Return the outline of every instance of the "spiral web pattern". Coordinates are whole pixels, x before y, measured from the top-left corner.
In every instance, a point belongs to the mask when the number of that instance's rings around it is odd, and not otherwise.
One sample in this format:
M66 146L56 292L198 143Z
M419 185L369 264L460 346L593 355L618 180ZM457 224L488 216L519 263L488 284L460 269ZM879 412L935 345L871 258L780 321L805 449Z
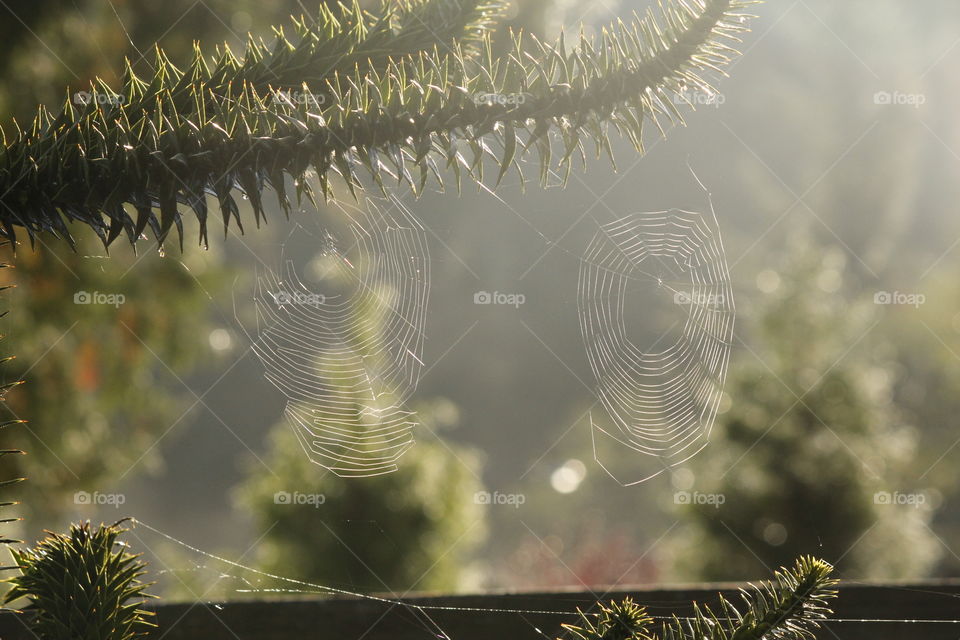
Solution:
M720 402L729 360L735 313L728 267L715 219L695 212L673 210L665 212L637 213L602 226L588 246L579 272L578 305L582 333L599 400L611 419L612 428L592 424L595 452L598 463L623 484L637 484L689 459L706 445ZM677 341L658 351L659 344L645 352L629 339L624 316L628 284L637 279L653 283L658 295L666 296L682 330ZM631 455L631 476L641 479L625 483L606 466L598 446L600 440L606 441L607 449Z
M258 320L258 337L252 348L265 367L267 379L283 393L287 400L285 414L311 461L342 477L366 477L396 471L398 459L414 444L413 428L417 425L416 415L403 406L416 387L422 368L425 316L430 286L429 256L424 229L395 198L382 208L369 198L360 206L346 211L353 244L343 251L328 232L322 257L325 292L312 291L301 281L292 262L286 261L279 274L268 270L258 274L255 298Z

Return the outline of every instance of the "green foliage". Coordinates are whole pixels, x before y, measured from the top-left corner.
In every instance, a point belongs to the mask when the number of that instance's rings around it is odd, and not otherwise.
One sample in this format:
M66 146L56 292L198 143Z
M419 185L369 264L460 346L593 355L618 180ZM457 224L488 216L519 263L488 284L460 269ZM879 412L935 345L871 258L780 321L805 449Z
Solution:
M877 306L872 304L872 293L853 304L844 277L844 252L810 246L808 236L798 233L779 267L759 276L765 290L748 314L754 319L753 335L728 381L728 393L734 400L728 412L719 417L709 456L687 466L696 472L696 484L689 489L726 496L719 506L690 504L681 508L689 526L676 540L675 554L685 576L706 579L745 579L762 569L814 551L833 562L844 574L858 577L903 578L923 575L938 555L938 546L927 525L933 514L932 499L916 505L895 505L876 499L877 494L911 494L923 491L909 470L917 438L890 397L895 368L883 355L890 351L869 332L876 321Z
M270 452L264 460L275 476L258 464L237 491L238 508L251 515L264 536L258 546L259 568L278 575L294 575L304 580L369 592L453 589L469 578L467 563L485 533L484 507L475 503L476 492L482 489L477 477L480 467L474 454L460 447L422 438L406 453L396 473L366 478L340 478L309 461L290 426L282 423L272 431ZM417 414L429 424L450 409L439 405L435 409L425 408ZM298 496L323 496L297 505Z
M636 604L629 598L620 603L611 602L609 607L601 604L599 617L581 613L581 623L577 625L563 625L564 629L580 640L748 640L776 638L782 640L812 640L821 623L830 615L829 601L836 596L836 581L830 578L833 567L827 563L810 557L800 557L791 568L782 568L774 574L774 580L741 590L741 604L739 608L721 595L718 612L714 612L710 607L694 604L694 614L686 618L676 617L660 626L660 634L654 635L654 622L643 607Z
M135 555L128 552L118 538L125 530L116 524L109 526L101 525L93 530L88 522L72 526L69 535L51 534L31 549L10 549L21 575L6 580L13 586L3 599L6 604L25 597L30 603L23 611L31 616L31 627L42 640L130 640L145 635L147 627L155 626L147 620L151 614L141 608L148 585L140 581L145 572L145 564Z
M6 381L7 370L4 370L5 376L0 383L0 404L7 404L7 392L11 389L22 384L22 380L16 378L11 382ZM23 455L24 451L16 448L6 447L0 449L0 460L12 456ZM21 482L26 478L20 477L0 479L0 488L5 489L10 486ZM23 424L22 420L14 418L0 422L0 432L5 431L8 427L18 424ZM9 524L19 521L20 517L0 518L0 524ZM5 537L0 537L0 544L7 544L16 543L21 541ZM17 501L7 500L0 502L0 507L8 507L16 505ZM0 359L0 365L5 365L15 359L15 356L7 356ZM0 269L11 268L9 264L0 262ZM0 291L5 291L11 287L7 286L0 286ZM4 310L0 317L4 317L8 314Z
M272 573L364 591L449 590L461 585L468 576L463 567L485 532L485 509L474 500L481 488L479 460L471 451L428 435L457 423L458 409L452 402L439 399L419 407L414 418L417 443L408 449L397 449L402 455L394 472L364 478L353 464L337 469L345 478L311 461L304 449L313 443L291 424L277 424L270 433L270 451L263 464L252 465L247 479L238 490L238 504L266 534L258 548L261 567ZM387 330L394 307L383 302L388 291L358 290L352 274L321 267L324 291L344 291L359 301L352 317L354 327L342 335L343 343L362 359L365 377L377 380L391 364L374 347L381 342L374 336ZM326 366L322 386L330 404L336 406L344 426L353 433L348 447L338 448L334 442L325 444L331 455L364 456L364 433L370 433L380 445L383 427L377 409L389 410L404 401L385 389L364 401L356 394L354 373L340 375ZM340 258L323 251L316 257L321 263ZM351 256L352 264L362 270L364 256ZM297 496L311 496L314 500L298 503Z
M648 615L645 607L637 605L631 598L626 598L621 602L611 601L609 607L599 602L600 614L596 619L590 615L580 612L581 621L579 625L565 624L561 626L570 634L581 640L651 640L652 636L648 634L649 629L653 623L653 618Z
M5 124L13 116L23 121L32 118L39 104L60 103L64 86L85 87L92 78L101 77L110 84L119 82L123 57L129 57L137 69L146 69L150 64L141 56L161 39L165 49L178 57L186 57L196 40L215 42L227 40L235 45L243 45L242 34L251 29L260 34L259 27L280 23L290 15L290 0L205 0L202 4L191 0L168 0L164 2L135 4L94 0L36 0L7 5L9 9L0 25L0 90L0 118Z
M209 349L206 338L214 327L208 316L209 292L221 291L229 281L212 255L197 253L181 262L148 256L138 261L129 249L107 261L92 234L83 234L76 253L60 242L38 252L18 252L15 268L0 272L0 285L17 287L8 293L13 309L4 319L5 330L16 337L18 358L5 364L5 374L12 380L28 379L28 383L9 393L1 414L5 420L28 419L22 428L0 431L0 449L24 449L31 455L5 458L5 473L31 477L20 489L21 511L38 528L54 524L76 490L104 490L122 473L155 470L160 463L157 436L175 425L197 398L183 388L171 372L183 377ZM122 296L123 304L75 304L75 296L85 293Z
M766 638L777 638L781 640L813 640L815 632L830 613L829 601L836 596L836 581L830 578L833 568L829 563L809 557L800 557L791 568L782 568L774 574L774 580L741 591L742 605L739 609L722 597L718 614L705 606L695 606L694 617L686 620L675 619L663 627L662 640L762 640Z
M79 221L93 228L107 245L123 232L134 243L149 225L161 242L175 225L182 241L181 205L188 205L199 219L201 243L206 241L207 193L216 196L226 226L241 215L230 191L238 187L250 200L258 223L263 214L262 193L267 186L277 192L284 210L290 210L285 181L292 178L298 199L313 197L307 172L314 171L324 197L331 198L331 175L340 174L354 190L364 169L382 189L386 175L422 191L431 175L441 183L438 159L456 174L482 181L485 156L499 165L498 181L534 147L539 151L541 180L545 180L553 158L552 135L562 141L561 171L567 172L587 140L609 153L607 129L612 124L642 151L643 121L683 121L676 103L689 91L714 91L700 72L719 69L736 53L723 41L735 41L746 26L742 9L756 0L669 0L659 21L652 13L630 25L620 24L605 30L597 43L585 38L571 51L562 40L552 45L522 35L514 36L510 56L495 57L487 30L501 8L498 2L449 3L436 0L382 5L380 15L370 15L351 5L323 12L317 21L294 20L295 37L289 40L280 28L272 45L251 42L242 60L223 48L210 65L198 48L184 71L176 68L158 48L152 74L141 79L129 64L119 92L99 81L89 87L94 99L79 107L68 98L59 116L42 107L28 131L16 125L0 156L0 232L13 239L18 225L32 237L45 230L69 238L66 222ZM419 21L427 16L461 35L447 47L448 32L428 46ZM344 46L355 57L347 68L313 65L343 55ZM490 139L503 147L499 157L490 149ZM299 98L277 90L294 89Z
M465 578L465 562L484 536L484 508L475 503L476 492L482 489L476 477L480 467L472 452L434 442L419 441L404 457L404 462L396 473L369 478L339 478L310 463L288 425L280 425L272 435L272 449L265 463L279 474L275 477L260 469L243 484L238 493L239 504L252 514L261 528L271 527L260 548L260 559L267 571L330 584L356 586L365 591L404 590L412 588L436 590L454 588ZM278 504L276 496L280 493L323 496L323 504Z

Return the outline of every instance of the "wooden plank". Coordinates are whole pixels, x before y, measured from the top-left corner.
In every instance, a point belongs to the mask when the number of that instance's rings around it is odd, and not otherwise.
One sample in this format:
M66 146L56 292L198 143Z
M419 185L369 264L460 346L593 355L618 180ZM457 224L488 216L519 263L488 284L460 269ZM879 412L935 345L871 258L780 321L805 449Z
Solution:
M191 604L163 604L154 606L159 627L153 639L174 640L417 640L447 636L453 640L542 640L559 636L559 624L576 618L549 613L574 611L578 607L588 611L598 599L620 599L629 595L648 606L653 616L690 615L692 602L715 603L718 590L734 596L736 584L659 588L619 588L611 592L558 591L531 593L501 593L455 596L423 596L403 599L403 606L362 599L320 599L314 598ZM895 619L960 620L960 580L906 584L844 584L835 608L837 619ZM831 622L819 638L847 640L890 640L913 637L929 640L954 640L960 636L960 624L908 624ZM0 616L0 640L33 639L21 616L4 611ZM508 611L493 613L470 609L499 609Z

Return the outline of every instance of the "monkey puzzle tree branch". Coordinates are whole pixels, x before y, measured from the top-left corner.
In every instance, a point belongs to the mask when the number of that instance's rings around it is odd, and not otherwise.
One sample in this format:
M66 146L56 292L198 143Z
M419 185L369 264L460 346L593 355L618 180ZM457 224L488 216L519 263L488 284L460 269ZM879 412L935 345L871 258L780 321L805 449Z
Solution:
M263 214L262 191L275 190L285 211L290 209L286 182L291 179L298 199L314 197L310 183L314 173L324 198L335 198L330 180L339 174L354 192L365 172L382 190L387 176L420 192L432 176L441 187L444 168L481 182L486 158L498 167L497 183L535 147L539 157L541 182L548 177L556 145L559 169L568 173L575 155L585 160L584 142L611 155L608 132L611 125L643 151L643 126L650 120L663 132L663 121L683 123L680 108L693 92L714 93L704 74L719 71L737 52L730 46L747 27L743 9L758 0L669 0L661 4L661 12L612 26L595 39L583 38L570 50L562 39L551 45L528 36L514 34L508 56L494 56L488 28L497 15L499 3L474 3L448 22L448 30L462 30L462 39L426 47L417 20L438 20L439 11L458 4L436 0L405 4L388 19L371 17L354 8L310 25L298 22L298 44L289 43L278 29L274 47L252 43L243 61L222 52L212 70L198 51L186 72L175 68L159 50L155 72L148 83L129 70L120 93L101 83L94 84L84 105L66 104L57 117L41 107L30 131L17 130L0 152L0 235L13 239L19 226L31 236L48 231L69 239L67 222L78 221L93 228L107 246L123 232L134 243L149 225L161 243L175 225L182 243L181 205L191 208L199 221L201 242L207 242L208 193L216 198L225 223L240 222L239 207L232 194L237 189L250 199L257 223ZM321 48L343 49L342 40L364 44L345 54L352 62L323 67ZM409 42L383 37L381 49L372 33L387 33L382 24L392 25L390 33L411 34ZM294 78L309 79L293 94Z
M693 616L677 617L658 625L644 607L627 598L621 602L598 603L600 614L580 613L580 622L562 625L566 633L561 639L580 640L762 640L775 638L781 640L813 640L818 629L831 613L829 603L837 594L835 587L838 582L830 577L834 567L823 561L809 557L800 557L791 568L782 568L774 574L773 580L741 589L741 605L736 606L721 595L718 612L695 603Z

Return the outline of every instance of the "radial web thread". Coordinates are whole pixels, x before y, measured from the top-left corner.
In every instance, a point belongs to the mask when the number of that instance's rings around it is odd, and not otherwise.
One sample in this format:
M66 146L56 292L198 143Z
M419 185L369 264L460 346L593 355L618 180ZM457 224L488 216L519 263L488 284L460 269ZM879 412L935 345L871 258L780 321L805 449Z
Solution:
M292 262L286 260L278 274L269 269L258 274L255 295L259 331L253 349L265 368L267 378L287 399L285 414L311 461L342 477L365 477L396 471L398 459L414 444L415 414L403 406L417 384L421 373L425 316L430 287L430 262L424 230L400 202L393 197L382 207L369 198L356 207L344 208L353 242L345 251L328 231L322 255L324 292L313 291L302 282Z
M595 456L599 464L624 485L641 483L692 457L706 445L722 396L733 333L735 310L727 263L714 216L679 210L662 212L636 213L602 226L590 242L581 264L578 287L578 306L581 329L599 400L610 418L611 426L591 423ZM646 352L629 339L624 315L629 283L643 279L670 302L677 325L683 325L677 340L661 349L657 343ZM606 452L615 457L629 456L629 481L613 467Z

